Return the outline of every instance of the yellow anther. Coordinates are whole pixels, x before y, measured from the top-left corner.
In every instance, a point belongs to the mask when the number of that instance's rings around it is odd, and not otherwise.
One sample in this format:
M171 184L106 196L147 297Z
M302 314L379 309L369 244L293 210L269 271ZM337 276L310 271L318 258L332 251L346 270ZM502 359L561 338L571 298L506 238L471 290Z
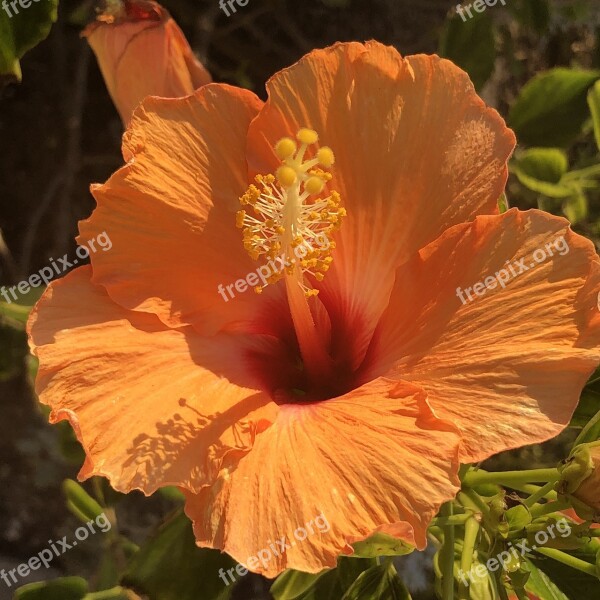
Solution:
M297 135L297 139L303 144L310 145L316 143L318 140L318 136L317 132L311 129L303 128L298 131Z
M254 287L256 294L262 293L265 286L274 284L285 277L300 277L296 281L308 299L319 293L304 282L304 274L314 277L313 282L322 280L332 261L331 250L336 248L330 234L339 227L347 212L341 206L341 196L334 190L325 191L328 183L332 180L332 174L328 170L335 162L334 153L330 147L317 148L307 154L307 146L318 143L318 132L304 127L297 132L296 141L290 137L282 137L275 145L275 152L282 162L274 174L259 174L240 199L243 209L248 204L251 208L236 212L236 226L241 229L244 248L253 259L273 260L278 257L287 257L287 261L278 272L267 278L265 284ZM324 245L312 243L319 238L326 238L328 243Z
M335 162L335 157L333 152L330 147L324 146L318 150L317 154L317 158L320 164L326 168L330 168Z
M256 176L257 183L258 182L267 186L275 182L275 178L273 174L261 175L260 174Z
M285 137L278 141L275 147L275 151L278 157L282 160L284 160L292 156L297 151L297 146L294 140L288 137Z
M288 188L292 186L296 183L297 179L297 174L295 170L289 166L283 165L277 169L277 179L284 188Z
M317 176L323 179L325 182L329 182L332 178L332 174L320 168L315 168L308 171L309 175Z
M324 183L322 179L318 177L314 176L308 179L305 183L304 190L310 194L318 194L322 191L324 187Z

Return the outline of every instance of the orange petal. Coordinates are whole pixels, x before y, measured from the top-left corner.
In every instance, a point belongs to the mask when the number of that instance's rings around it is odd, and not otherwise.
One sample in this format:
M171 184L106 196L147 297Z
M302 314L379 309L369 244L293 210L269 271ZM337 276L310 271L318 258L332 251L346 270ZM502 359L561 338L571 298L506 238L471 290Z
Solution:
M218 286L229 286L258 268L243 249L240 232L235 226L235 211L239 209L239 197L247 187L247 173L244 146L249 122L256 115L261 103L251 92L223 85L209 84L186 99L169 99L148 98L137 111L124 138L123 152L128 165L119 170L103 185L92 187L98 206L90 218L80 224L80 239L82 243L105 231L110 237L113 246L109 251L92 253L93 282L105 286L112 299L128 309L156 314L166 324L174 327L193 323L204 332L213 333L226 323L248 316L249 308L259 297L250 290L243 293L230 289L236 295L233 299Z
M249 164L254 171L271 172L277 161L271 148L281 137L295 133L301 126L315 129L320 135L319 143L333 148L336 158L330 188L339 191L349 214L337 235L333 266L320 286L323 303L330 309L335 306L341 320L362 323L361 351L354 362L358 365L389 295L395 268L452 225L470 220L479 213L497 213L496 204L507 180L507 162L516 140L498 113L484 105L463 70L436 56L411 56L403 59L394 48L371 42L340 44L308 54L295 65L276 74L267 84L269 99L249 130Z
M115 16L106 13L100 16L98 21L89 26L84 33L96 56L110 94L120 114L124 124L128 123L136 106L148 95L172 98L186 96L211 81L211 76L194 55L183 33L165 9L155 2L144 0L126 0L119 14Z
M497 452L550 439L564 429L576 408L582 387L600 360L600 321L596 304L600 280L600 262L590 241L572 232L567 221L538 211L510 211L500 216L480 216L472 223L454 227L398 270L396 282L387 311L381 321L371 355L373 369L364 375L365 379L383 374L409 380L425 389L435 414L458 425L463 435L462 462L478 462Z
M283 405L273 425L257 436L252 451L231 468L224 468L215 486L203 490L197 495L186 493L186 511L192 520L199 545L222 549L254 571L273 578L287 567L313 573L334 565L340 552L351 552L350 543L364 538L387 525L396 524L396 533L403 533L406 541L423 549L426 543L426 527L443 502L453 497L459 485L457 474L457 435L443 422L432 416L422 391L414 385L391 382L380 379L342 397L318 403ZM285 537L290 547L286 552L256 565L250 556L264 556L272 543ZM311 523L314 531L302 541L294 534L300 526L310 531ZM314 520L321 516L320 521L330 526L319 531Z
M82 267L50 285L31 315L28 327L32 350L41 362L35 386L41 401L52 408L50 422L69 420L85 450L87 459L79 475L81 480L98 474L107 477L115 489L125 492L138 488L148 494L165 485L177 485L196 490L214 480L225 457L230 462L252 446L257 426L268 423L275 408L264 395L253 388L244 357L240 352L241 345L226 335L203 339L191 329L169 330L153 315L129 312L113 303L102 289L90 283L91 268Z

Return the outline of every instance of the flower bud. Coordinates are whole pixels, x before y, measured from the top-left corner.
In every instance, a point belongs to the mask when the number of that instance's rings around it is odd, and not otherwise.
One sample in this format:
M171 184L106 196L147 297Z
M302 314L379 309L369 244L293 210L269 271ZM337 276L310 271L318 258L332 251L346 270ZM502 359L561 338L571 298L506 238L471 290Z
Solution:
M165 9L152 0L107 0L107 9L83 33L95 53L109 92L125 125L130 121L133 111L144 98L151 95L173 98L189 95L197 88L211 81L210 74L195 57L183 33Z
M563 466L559 467L561 477L556 488L559 494L571 496L591 509L590 515L579 515L585 518L591 518L600 515L600 442L581 444L575 448Z

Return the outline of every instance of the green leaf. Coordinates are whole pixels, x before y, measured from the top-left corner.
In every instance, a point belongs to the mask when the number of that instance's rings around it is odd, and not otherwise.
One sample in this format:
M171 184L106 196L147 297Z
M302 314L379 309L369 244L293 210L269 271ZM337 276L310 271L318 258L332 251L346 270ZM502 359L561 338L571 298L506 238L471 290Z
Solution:
M581 432L580 432L573 445L574 447L580 444L594 442L600 439L600 410L598 410L585 424ZM584 394L586 395L591 392L597 397L599 395L595 392L592 392L585 389Z
M14 600L82 600L88 592L88 585L85 579L78 577L66 577L51 581L28 584L15 591Z
M22 324L26 324L32 307L21 306L21 305L14 303L8 303L0 300L0 315L18 322Z
M196 546L191 524L182 511L177 511L140 550L133 559L123 579L123 585L147 595L154 600L225 600L229 598L234 587L226 571L232 569L235 580L239 579L242 575L235 572L237 563L227 555L215 550L200 548Z
M596 368L596 369L590 376L586 384L586 388L600 382L600 366Z
M596 143L598 148L600 151L600 81L597 81L588 93L587 99L592 118Z
M566 173L562 179L563 184L564 183L572 181L581 183L582 182L589 182L593 180L590 178L600 177L600 164L596 164L588 167L570 171L571 172Z
M589 88L600 76L600 71L555 68L537 75L524 86L510 111L508 120L509 124L515 131L520 142L530 146L568 146L580 132L587 117L586 95Z
M290 569L283 572L276 580L273 584L270 591L275 600L293 600L304 597L316 583L318 579L331 571L326 570L316 574L306 573Z
M410 596L391 561L386 564L374 566L362 573L351 587L344 595L342 600L362 600L371 598L379 600L410 600Z
M509 204L508 199L506 193L503 192L499 199L497 203L500 215L506 212L507 212L509 208Z
M588 214L588 201L586 196L580 188L576 194L565 200L562 210L564 214L573 225L585 219Z
M9 3L8 10L4 9L0 10L0 75L8 75L20 81L21 75L19 60L25 53L47 37L52 24L56 21L58 0L20 0L13 5Z
M184 494L176 487L172 486L167 486L159 489L159 493L163 496L169 500L178 504L183 504L185 500Z
M590 420L600 411L600 393L596 391L586 388L584 388L577 408L570 423L571 426L580 427L585 427ZM594 440L586 440L590 442Z
M363 572L377 564L374 559L352 559L340 556L337 568L326 570L316 574L309 574L287 569L272 585L270 592L275 600L339 600Z
M518 168L525 174L530 177L542 182L555 183L559 183L561 179L568 169L568 159L566 153L562 150L558 148L531 148L520 153L516 161Z
M525 587L527 591L536 595L543 600L569 600L552 582L543 571L539 570L530 560L525 559L530 572L530 576Z
M63 480L63 491L67 499L67 505L70 511L78 518L85 523L91 520L94 520L104 512L104 510L97 501L90 496L80 484L70 479Z
M467 20L465 21L457 14L447 22L441 38L439 51L440 55L451 60L467 72L478 90L485 84L493 72L496 56L493 23L491 16L485 12L481 13L472 13L473 17L469 18L463 13Z
M576 192L574 185L564 185L561 180L568 170L568 160L565 152L556 148L532 148L518 154L511 164L511 168L521 183L529 189L552 198L568 198Z
M415 548L393 537L383 533L378 532L364 540L353 544L354 553L351 557L366 558L375 558L381 556L399 556L409 554L413 552Z
M600 596L600 582L597 578L570 567L553 559L547 558L545 559L536 559L531 561L562 594L563 596L557 596L560 600L564 600L563 595L569 600L597 600ZM546 596L539 596L544 600Z
M524 530L526 526L530 524L532 520L532 517L529 510L526 506L519 504L509 509L506 513L506 518L509 528L509 533L518 532Z
M120 579L120 571L118 562L114 552L107 551L103 553L101 557L99 557L99 566L95 574L94 584L100 589L112 588L117 585Z

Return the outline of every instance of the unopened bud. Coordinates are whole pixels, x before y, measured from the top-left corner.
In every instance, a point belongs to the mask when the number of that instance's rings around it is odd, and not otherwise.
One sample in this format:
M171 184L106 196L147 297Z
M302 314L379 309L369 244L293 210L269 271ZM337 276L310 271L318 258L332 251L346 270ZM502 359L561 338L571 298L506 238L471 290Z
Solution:
M558 468L561 476L557 486L558 493L562 495L569 495L590 508L596 516L600 514L600 442L593 442L579 445L574 449L564 465Z

